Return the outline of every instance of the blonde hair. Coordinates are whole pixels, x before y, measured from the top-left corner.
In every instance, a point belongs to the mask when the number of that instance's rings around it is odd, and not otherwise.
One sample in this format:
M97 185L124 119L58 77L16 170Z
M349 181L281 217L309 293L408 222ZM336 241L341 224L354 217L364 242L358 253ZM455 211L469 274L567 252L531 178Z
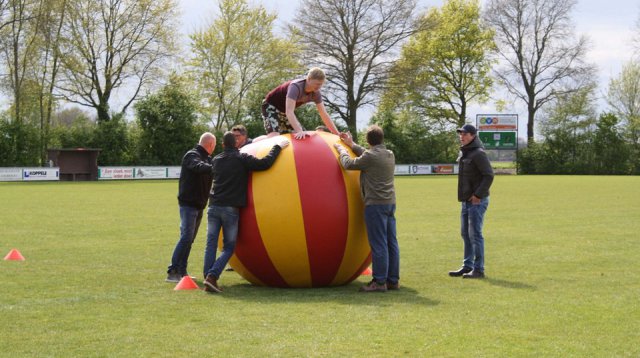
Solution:
M308 80L319 80L324 81L326 77L324 72L321 68L317 67L314 67L309 70L307 77Z

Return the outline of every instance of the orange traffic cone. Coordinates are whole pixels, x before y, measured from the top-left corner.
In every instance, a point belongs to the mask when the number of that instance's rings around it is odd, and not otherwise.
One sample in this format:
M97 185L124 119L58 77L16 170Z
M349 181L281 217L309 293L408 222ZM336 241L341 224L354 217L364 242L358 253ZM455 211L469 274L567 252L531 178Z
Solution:
M187 290L198 289L199 287L188 274L187 276L183 276L179 283L175 286L174 290Z
M4 258L4 260L24 261L25 261L25 259L23 255L16 249L12 249Z
M363 275L371 275L372 273L372 271L370 267L368 267L360 274Z

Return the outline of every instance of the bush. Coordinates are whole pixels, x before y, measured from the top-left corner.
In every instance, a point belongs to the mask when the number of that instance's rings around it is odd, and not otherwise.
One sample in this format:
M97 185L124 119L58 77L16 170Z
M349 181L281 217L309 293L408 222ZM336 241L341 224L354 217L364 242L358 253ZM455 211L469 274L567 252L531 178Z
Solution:
M28 123L19 123L14 121L10 121L6 118L0 118L0 166L6 166L10 167L21 166L40 166L40 140L38 128Z

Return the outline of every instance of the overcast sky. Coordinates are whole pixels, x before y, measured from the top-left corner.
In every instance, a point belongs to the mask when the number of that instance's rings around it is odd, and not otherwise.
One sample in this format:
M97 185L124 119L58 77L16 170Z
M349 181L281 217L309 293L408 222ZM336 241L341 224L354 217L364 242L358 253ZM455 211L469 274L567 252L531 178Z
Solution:
M610 79L618 75L623 64L631 59L631 49L630 45L634 32L636 22L640 16L640 2L636 0L578 0L577 5L572 15L577 35L587 35L591 42L591 49L588 56L589 61L596 64L599 70L599 94L603 94L606 89ZM217 11L217 0L180 0L183 21L182 32L184 36L203 26L209 22ZM281 28L288 22L293 21L295 11L299 5L300 0L249 0L251 4L261 4L270 11L278 13L277 26ZM475 120L475 114L482 113L496 113L492 103L484 105L475 105L469 110L470 120ZM516 104L507 108L507 112L520 114L520 136L526 135L526 129L523 120L526 115L521 105ZM442 5L444 0L419 0L419 9L424 10L429 7ZM369 118L359 118L360 125L366 125ZM606 110L606 104L601 99L600 104L600 110ZM369 117L371 112L364 112L363 116ZM480 0L484 4L487 0Z

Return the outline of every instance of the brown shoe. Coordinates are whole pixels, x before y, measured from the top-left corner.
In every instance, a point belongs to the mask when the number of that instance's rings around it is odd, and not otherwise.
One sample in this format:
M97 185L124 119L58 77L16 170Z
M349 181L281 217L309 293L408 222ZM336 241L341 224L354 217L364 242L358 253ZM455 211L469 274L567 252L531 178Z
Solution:
M204 282L204 289L206 292L213 293L221 293L223 290L219 287L217 283L217 280L212 274L208 274Z
M382 284L377 283L375 280L371 280L367 285L363 286L360 288L360 292L386 292L387 290L387 285L386 283Z
M400 288L399 283L400 282L394 283L387 281L386 286L387 286L387 290L398 290Z

